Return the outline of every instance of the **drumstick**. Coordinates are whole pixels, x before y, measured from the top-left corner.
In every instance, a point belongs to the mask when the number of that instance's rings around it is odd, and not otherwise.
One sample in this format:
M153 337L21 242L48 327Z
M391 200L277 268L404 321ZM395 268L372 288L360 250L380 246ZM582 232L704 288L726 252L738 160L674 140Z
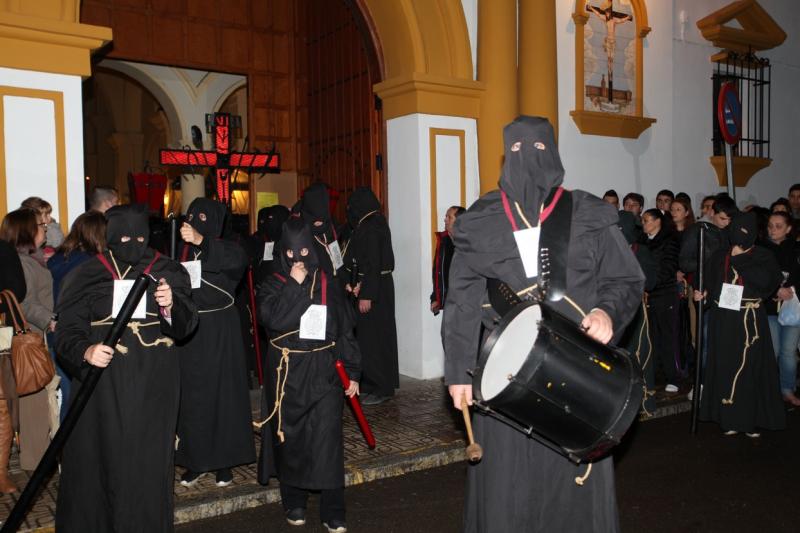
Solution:
M482 449L480 445L474 441L474 438L471 423L469 409L467 403L466 394L462 398L461 408L465 423L469 442L469 444L466 449L466 454L469 461L473 463L479 461L482 457Z

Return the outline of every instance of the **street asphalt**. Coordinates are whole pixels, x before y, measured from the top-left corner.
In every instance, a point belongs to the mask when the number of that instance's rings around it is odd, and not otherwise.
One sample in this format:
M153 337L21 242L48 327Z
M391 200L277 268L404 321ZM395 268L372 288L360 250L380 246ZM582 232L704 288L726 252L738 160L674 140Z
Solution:
M616 451L617 493L621 526L624 533L668 533L679 532L726 533L749 532L763 533L800 532L800 507L796 491L800 459L800 411L788 411L786 431L764 432L758 440L743 435L724 436L715 424L701 424L697 436L689 434L690 416L686 414L637 423ZM461 530L466 463L457 464L349 487L346 491L348 530L352 533L454 533ZM285 521L280 503L178 526L177 533L229 532L234 533L314 533L327 531L319 524L317 498L311 497L306 526L290 526Z

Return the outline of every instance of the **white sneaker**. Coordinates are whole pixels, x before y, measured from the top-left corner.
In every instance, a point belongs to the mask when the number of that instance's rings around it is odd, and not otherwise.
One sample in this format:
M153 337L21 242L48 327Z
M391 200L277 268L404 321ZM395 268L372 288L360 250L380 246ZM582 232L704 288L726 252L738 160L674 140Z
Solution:
M680 390L679 389L676 385L672 384L668 384L665 388L665 392L670 393L676 393Z
M687 395L688 402L693 400L693 395L694 389L692 388Z
M728 430L730 431L725 431L724 434L726 436L730 436L737 435L738 433L738 431L732 430Z

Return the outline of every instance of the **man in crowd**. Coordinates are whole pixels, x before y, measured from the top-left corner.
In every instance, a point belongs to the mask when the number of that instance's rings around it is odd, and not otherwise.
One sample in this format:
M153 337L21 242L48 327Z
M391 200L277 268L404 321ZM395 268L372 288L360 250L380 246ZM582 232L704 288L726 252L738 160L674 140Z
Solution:
M659 191L656 197L656 208L662 211L662 213L666 214L670 212L671 205L675 197L673 192L664 188L663 190Z
M643 210L644 200L643 196L641 194L630 192L624 197L623 202L623 210L633 213L637 220L640 220L642 211Z
M791 209L791 213L792 218L796 219L800 218L800 183L796 183L790 187L788 197Z
M605 202L609 203L615 207L615 209L619 210L619 197L617 193L614 189L610 189L604 193L602 198Z
M698 221L712 222L711 221L713 214L713 206L716 198L713 194L708 196L704 197L701 203L701 216Z
M105 213L110 208L119 204L119 196L117 190L112 187L104 187L98 186L93 188L88 198L89 210L93 210Z

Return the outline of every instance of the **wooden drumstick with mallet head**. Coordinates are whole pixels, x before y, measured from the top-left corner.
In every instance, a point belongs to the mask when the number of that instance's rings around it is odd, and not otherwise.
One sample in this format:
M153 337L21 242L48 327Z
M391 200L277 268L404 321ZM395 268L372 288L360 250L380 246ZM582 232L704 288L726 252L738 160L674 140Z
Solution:
M463 395L461 404L461 408L465 423L468 437L469 443L466 449L466 454L469 461L474 463L480 461L482 457L482 449L480 445L474 441L474 438L471 423L470 414L466 398L466 394Z

